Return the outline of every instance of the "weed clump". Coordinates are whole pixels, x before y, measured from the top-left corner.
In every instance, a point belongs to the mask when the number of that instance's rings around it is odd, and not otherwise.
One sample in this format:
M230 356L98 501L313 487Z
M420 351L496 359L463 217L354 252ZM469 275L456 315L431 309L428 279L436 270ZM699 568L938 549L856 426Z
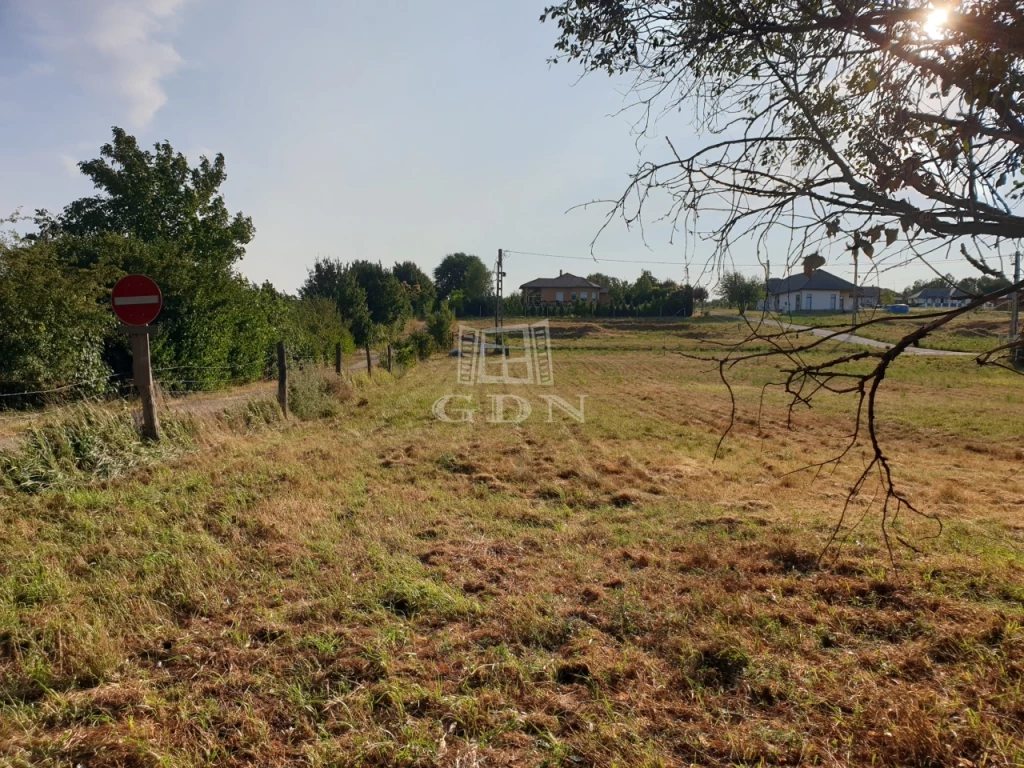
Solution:
M241 432L249 432L258 431L280 422L281 418L281 410L276 401L268 398L255 398L247 401L243 404L224 411L222 415L222 419L229 429Z
M735 688L750 662L748 655L742 649L732 646L708 646L691 654L684 665L688 676L692 681L704 686L726 689Z
M0 452L0 486L15 490L34 492L65 485L84 476L91 479L107 479L118 476L191 444L198 433L198 425L192 418L164 417L162 424L164 439L158 443L146 440L141 436L136 415L125 405L117 410L86 403L68 408L39 426L29 428L20 447L12 451Z
M370 603L375 604L403 618L411 619L421 614L432 614L445 619L453 619L469 615L475 611L476 606L473 601L442 585L429 580L402 574L397 574L376 585L372 593Z
M290 410L299 420L309 420L334 417L340 414L343 402L351 397L352 389L347 381L322 369L306 369L298 372L289 379L288 405Z

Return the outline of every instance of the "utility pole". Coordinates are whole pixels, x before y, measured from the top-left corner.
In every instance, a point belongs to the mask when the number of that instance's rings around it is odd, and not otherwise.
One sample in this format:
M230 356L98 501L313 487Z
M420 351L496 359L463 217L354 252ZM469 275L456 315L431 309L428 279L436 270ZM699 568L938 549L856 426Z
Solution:
M502 344L503 342L502 334L503 312L503 279L505 276L503 269L503 249L498 248L495 278L496 286L495 321L496 337L497 343Z
M856 251L853 255L854 265L854 278L853 282L854 286L853 295L853 303L852 314L853 325L857 325L858 303L858 271L859 261Z
M1020 298L1021 291L1015 291L1012 296L1010 334L1010 343L1017 342L1020 333L1019 324ZM1021 279L1021 252L1017 251L1015 255L1014 284L1018 284ZM1021 349L1015 349L1011 351L1011 361L1015 363L1022 360Z
M285 343L282 341L277 343L278 375L278 401L285 419L288 419L288 384L287 365Z

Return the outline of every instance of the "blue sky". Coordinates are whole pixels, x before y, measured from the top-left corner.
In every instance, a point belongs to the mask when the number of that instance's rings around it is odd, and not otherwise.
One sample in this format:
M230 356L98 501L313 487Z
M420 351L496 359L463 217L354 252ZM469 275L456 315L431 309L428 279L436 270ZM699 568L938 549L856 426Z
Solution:
M596 256L630 263L575 260L523 255L515 251L587 257L604 209L568 210L579 204L620 195L639 156L630 115L614 115L626 104L624 84L600 75L579 79L574 65L547 66L557 29L538 21L544 2L486 3L466 1L374 3L339 0L0 0L0 215L17 207L57 209L91 189L73 164L96 156L114 124L133 132L146 146L164 138L191 157L224 152L230 177L223 190L229 207L252 216L258 233L239 269L247 276L294 292L317 255L392 263L410 258L430 272L447 252L476 252L490 265L498 248L509 249L507 286L565 271L635 278L643 267L682 282L684 266L641 262L690 262L691 279L701 272L706 248L677 234L674 246L666 226L648 228L646 241L617 222L596 242ZM699 145L688 115L659 125L681 150ZM734 263L747 274L762 273L753 246L734 252ZM883 282L900 288L926 272L908 267ZM850 265L830 259L829 270L850 276ZM654 157L664 150L660 138L643 144Z

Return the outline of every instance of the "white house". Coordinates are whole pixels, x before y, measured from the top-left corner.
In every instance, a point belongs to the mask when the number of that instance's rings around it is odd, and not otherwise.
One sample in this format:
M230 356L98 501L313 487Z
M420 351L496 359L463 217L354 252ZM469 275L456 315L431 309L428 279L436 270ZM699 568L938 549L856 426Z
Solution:
M915 307L927 307L958 308L968 303L972 297L958 288L942 287L925 288L913 294L908 297L908 303Z
M774 278L769 280L767 286L767 301L769 310L783 313L809 311L852 311L855 286L849 282L824 270L818 269L808 278L801 272L785 278Z

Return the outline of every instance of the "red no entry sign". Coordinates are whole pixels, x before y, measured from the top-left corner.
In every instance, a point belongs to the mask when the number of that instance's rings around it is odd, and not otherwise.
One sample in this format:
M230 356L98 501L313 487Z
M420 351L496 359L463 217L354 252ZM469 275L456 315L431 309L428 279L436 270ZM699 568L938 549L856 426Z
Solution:
M112 292L111 299L115 315L126 325L138 326L147 325L157 318L162 308L162 295L158 286L152 279L143 275L128 275L118 281Z

